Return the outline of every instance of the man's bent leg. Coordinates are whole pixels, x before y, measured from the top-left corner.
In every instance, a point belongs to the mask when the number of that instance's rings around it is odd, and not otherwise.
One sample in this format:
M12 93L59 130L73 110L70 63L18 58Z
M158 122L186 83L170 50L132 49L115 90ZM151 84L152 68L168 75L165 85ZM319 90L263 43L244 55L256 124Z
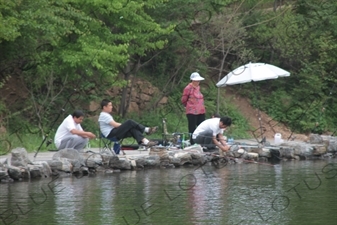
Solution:
M110 138L116 137L118 140L122 139L133 136L138 142L138 140L140 137L140 135L144 138L142 134L144 132L145 128L145 126L136 122L132 120L127 120L118 127L113 129L108 136ZM137 130L136 134L133 130Z
M144 135L137 129L134 128L129 131L134 139L136 140L138 144L141 144L143 139L144 139Z
M129 119L130 120L125 121L121 126L123 125L124 126L128 128L134 128L138 130L142 133L144 133L145 129L145 126L141 124Z
M76 136L74 142L76 143L73 147L73 149L79 150L83 150L89 141L89 138L85 138L78 136Z
M60 145L58 149L59 150L63 149L70 148L78 150L82 150L88 142L88 138L84 138L80 136L76 135L72 135L67 137L62 140Z
M200 133L197 137L196 136L195 143L197 143L203 146L208 148L209 149L215 148L215 145L212 140L213 136L212 132L204 132Z

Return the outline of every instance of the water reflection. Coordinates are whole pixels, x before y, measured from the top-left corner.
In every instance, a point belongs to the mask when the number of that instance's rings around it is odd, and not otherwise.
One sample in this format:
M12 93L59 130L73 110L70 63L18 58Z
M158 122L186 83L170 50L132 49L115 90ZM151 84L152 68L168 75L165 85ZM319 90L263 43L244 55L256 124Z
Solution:
M79 179L72 177L53 179L43 179L31 182L0 183L0 224L119 224L123 225L146 224L166 224L170 225L203 224L328 224L336 224L337 197L337 161L296 161L281 163L272 167L258 164L233 164L219 170L208 164L201 168L193 167L187 167L172 169L151 169L139 171L127 171L119 173L92 176Z

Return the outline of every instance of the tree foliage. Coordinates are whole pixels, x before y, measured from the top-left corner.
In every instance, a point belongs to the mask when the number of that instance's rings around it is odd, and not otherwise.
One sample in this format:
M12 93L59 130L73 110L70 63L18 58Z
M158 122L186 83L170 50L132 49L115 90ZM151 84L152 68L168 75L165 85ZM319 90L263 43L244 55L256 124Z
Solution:
M164 27L157 23L147 12L163 2L162 0L140 1L116 0L118 1L98 0L93 1L71 0L52 1L48 0L17 0L10 3L1 2L0 8L3 21L10 21L0 31L0 51L3 53L0 58L2 83L11 77L19 77L30 98L24 102L23 108L27 106L33 106L33 110L26 117L35 117L34 122L42 129L43 119L52 116L49 112L54 112L68 101L75 89L79 92L78 105L93 98L90 94L94 93L98 95L113 85L124 85L126 81L117 79L118 73L126 66L128 61L135 55L143 56L148 51L163 48L167 41L165 36L173 31L173 26L169 25ZM23 107L19 102L20 106L10 105L10 112Z
M288 78L262 84L261 89L262 93L270 92L275 89L287 91L283 94L280 94L278 100L263 94L265 103L263 109L275 115L276 110L282 112L277 119L288 124L295 130L301 132L317 132L321 133L328 130L333 130L336 119L332 114L336 109L336 105L333 100L335 94L336 73L335 75L336 59L336 43L332 40L336 40L336 17L337 3L329 1L316 1L312 0L306 1L299 0L288 6L289 10L276 20L270 22L256 27L252 27L249 31L251 36L250 43L255 45L255 53L261 56L262 61L272 63L291 71L291 76ZM285 105L282 103L283 99L289 99L289 97L293 100ZM270 110L272 104L279 106L273 107L273 111ZM251 24L257 21L246 21ZM272 15L266 15L267 18Z

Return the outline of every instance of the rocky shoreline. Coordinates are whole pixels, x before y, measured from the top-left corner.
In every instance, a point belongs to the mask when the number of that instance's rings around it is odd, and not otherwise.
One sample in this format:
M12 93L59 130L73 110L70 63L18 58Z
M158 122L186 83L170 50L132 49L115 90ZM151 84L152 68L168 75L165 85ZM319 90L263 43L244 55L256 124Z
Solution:
M223 167L229 163L263 163L268 162L272 163L287 160L306 160L335 158L337 154L337 137L323 136L311 134L307 142L287 141L279 145L273 145L268 142L260 144L244 141L235 142L232 146L230 152L221 157L218 150L211 152L204 152L200 145L191 146L181 149L156 146L151 148L143 154L125 155L115 156L108 152L92 151L82 152L72 149L64 149L57 152L52 155L51 159L38 161L30 161L27 151L23 148L16 148L12 150L10 155L0 158L0 182L7 182L18 181L28 179L45 178L55 176L67 176L72 175L80 177L99 172L106 173L120 172L122 170L140 170L148 168L174 168L186 165L191 165L198 166L210 163L219 168Z

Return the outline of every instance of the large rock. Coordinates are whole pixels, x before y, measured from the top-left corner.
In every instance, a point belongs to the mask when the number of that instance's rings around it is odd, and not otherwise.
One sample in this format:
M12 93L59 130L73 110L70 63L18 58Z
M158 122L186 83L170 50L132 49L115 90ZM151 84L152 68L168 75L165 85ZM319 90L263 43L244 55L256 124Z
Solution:
M182 159L171 156L169 156L170 164L173 164L175 166L180 166L181 164L181 160Z
M116 156L112 156L114 157L111 157L109 162L109 166L114 169L129 170L131 169L131 162L126 158L119 158Z
M95 168L104 164L103 161L104 160L103 155L96 153L95 153L87 154L89 153L86 153L82 154L82 156L84 158L84 162L86 166L91 168ZM110 159L110 158L111 157L107 158ZM106 165L108 164L107 162Z
M305 158L311 155L312 155L313 151L313 146L309 144L304 143L300 143L299 145L297 142L294 146L293 144L294 154L301 157L305 157Z
M259 152L258 151L259 157L271 158L271 154L270 149L266 148L261 148Z
M156 167L160 166L160 157L157 155L148 155L150 156L145 156L144 158L145 162L144 166L149 167ZM137 163L138 165L138 162Z
M67 173L72 173L73 171L73 160L70 160L66 158L60 158L59 161L61 161L62 164L61 171L63 171Z
M63 163L62 170L65 169L64 171L67 172L78 172L82 166L85 166L85 161L81 154L75 149L62 149L53 155L52 159L61 161ZM68 163L71 163L71 166L68 165Z
M333 137L329 138L328 142L327 146L328 144L327 151L330 152L337 152L337 139L336 137Z
M166 151L166 147L159 147L155 146L157 147L151 147L149 154L150 155L157 155L159 156L161 161L169 161L169 155L167 149Z
M204 152L202 147L199 145L193 145L191 146L185 147L183 150L183 151L193 153L202 153Z
M1 168L0 169L0 181L3 179L7 178L8 174L7 169L6 170Z
M36 167L32 165L28 165L29 169L29 178L34 179L34 178L38 178L42 177L42 174L40 168Z
M48 160L47 162L52 171L58 172L59 171L63 171L67 173L71 173L73 170L73 166L71 161L68 160L70 159L64 158L58 158L54 157L56 158L52 160Z
M191 154L190 154L187 152L178 152L176 153L175 153L174 157L179 159L180 161L180 165L183 165L187 163L192 163L192 159Z
M251 152L256 153L260 155L265 154L263 153L267 150L263 150L262 146L261 148L259 147L252 147L246 152ZM270 150L268 149L267 149L268 151ZM240 152L242 152L241 150Z
M167 152L166 147L159 147L155 146L157 147L152 147L150 150L149 155L158 155L160 160L160 166L163 167L169 167L170 165L170 161L168 151Z
M326 153L327 153L327 149L326 146L320 145L322 146L315 145L317 146L313 146L313 155L318 156L318 155L322 155Z
M318 134L310 134L309 137L309 142L312 144L323 144L323 138Z
M6 175L4 177L0 178L0 182L6 183L7 182L13 182L14 180L10 177L9 176L6 170Z
M245 149L241 148L237 145L233 145L230 149L231 150L227 153L232 157L238 158L243 157L244 157L247 152L249 152L257 153L261 150L258 148L247 148L247 151Z
M21 168L13 166L8 166L8 174L10 177L11 178L15 180L20 180L23 176L22 172L23 172Z
M201 165L205 163L206 161L206 160L203 154L197 153L191 153L192 164L197 165Z
M31 178L33 178L32 171L33 170L39 170L40 172L40 176L46 178L50 177L52 173L52 171L49 165L46 161L37 161L32 163L34 164L30 167L34 167L30 169ZM37 174L38 174L38 172L34 172Z
M63 149L61 150L60 150L53 155L52 159L57 160L60 158L68 158L66 159L81 161L83 163L84 160L79 152L75 149Z
M62 170L63 163L59 160L48 160L47 162L51 169L54 170Z
M8 164L8 158L0 158L0 168L3 167Z
M136 164L135 166L132 162L131 164L133 169L144 169L145 163L145 158L143 157L139 157L132 160L134 160Z
M247 160L258 160L259 156L259 154L254 152L248 152L243 154L243 158Z
M11 164L12 166L21 167L25 167L28 165L26 164L31 164L33 163L29 160L27 152L25 148L16 148L11 151Z
M292 159L296 158L295 157L294 150L293 148L285 147L281 147L279 151L280 153L281 158Z

